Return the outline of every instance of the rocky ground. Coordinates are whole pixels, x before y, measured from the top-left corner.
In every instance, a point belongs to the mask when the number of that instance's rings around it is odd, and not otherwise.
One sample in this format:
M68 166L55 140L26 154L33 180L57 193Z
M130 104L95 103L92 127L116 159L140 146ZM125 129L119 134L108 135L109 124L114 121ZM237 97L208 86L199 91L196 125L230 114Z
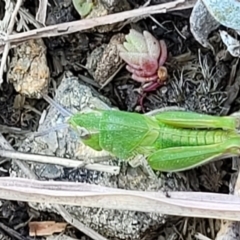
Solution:
M164 14L156 14L144 19L121 26L107 26L94 29L25 43L9 52L8 71L4 74L5 80L0 91L0 131L14 149L29 152L53 154L60 156L76 157L75 149L80 148L76 139L72 140L69 132L57 135L55 140L50 140L57 142L57 146L49 146L49 139L40 139L45 145L39 149L42 145L26 142L26 134L37 130L44 110L49 110L45 123L39 127L43 129L60 122L61 118L57 111L48 108L48 103L37 96L26 96L23 85L21 85L22 92L17 91L19 76L15 66L28 69L33 66L34 60L37 66L41 66L42 76L51 79L42 87L49 86L45 90L60 103L70 110L74 107L81 110L83 104L90 104L86 99L95 97L108 106L132 112L145 112L164 107L175 106L202 113L206 113L214 115L228 115L239 109L239 73L234 71L238 65L238 60L230 55L223 44L217 30L212 32L208 39L214 50L202 47L195 39L191 33L189 20L192 9L187 9ZM230 180L234 172L231 161L220 161L192 170L177 174L161 174L161 185L149 181L139 168L131 171L126 163L119 163L114 160L107 164L114 165L121 165L121 174L116 177L106 174L93 171L64 168L49 169L42 165L30 165L41 180L51 180L89 182L107 186L130 189L143 190L151 189L203 191L207 192L228 193ZM197 232L213 240L220 227L220 220L191 218L169 217L159 215L138 213L129 211L104 211L100 212L96 209L65 207L68 211L81 221L101 234L108 239L146 239L150 240L175 239L196 239ZM167 45L168 57L165 65L168 72L168 77L161 87L155 91L147 93L142 103L139 99L139 89L141 84L131 79L129 74L120 61L111 65L116 56L115 41L121 42L131 28L150 31L157 39L163 39ZM43 206L30 205L20 202L2 200L0 207L0 234L2 239L33 239L29 234L28 221L64 221L57 211ZM78 13L70 1L58 0L49 2L46 24L47 26L81 19ZM12 164L9 159L1 158L0 163L0 176L23 175L16 164ZM121 11L141 7L146 1L129 0L107 11ZM74 239L91 239L73 227L68 227L64 234ZM37 7L36 3L26 0L22 7L35 17ZM31 81L35 78L30 75L24 75L27 80L26 85L39 86ZM0 20L4 15L4 2L0 2ZM33 28L32 20L21 19L29 28ZM33 49L31 58L25 56L28 48ZM151 0L151 5L171 1ZM62 153L61 146L67 146L68 151ZM103 9L99 7L94 14L98 15ZM95 219L96 214L104 220L101 222ZM125 222L125 224L117 226L119 222ZM42 236L34 239L45 239ZM113 79L110 77L117 72ZM49 66L49 71L44 66ZM68 96L71 101L67 102Z

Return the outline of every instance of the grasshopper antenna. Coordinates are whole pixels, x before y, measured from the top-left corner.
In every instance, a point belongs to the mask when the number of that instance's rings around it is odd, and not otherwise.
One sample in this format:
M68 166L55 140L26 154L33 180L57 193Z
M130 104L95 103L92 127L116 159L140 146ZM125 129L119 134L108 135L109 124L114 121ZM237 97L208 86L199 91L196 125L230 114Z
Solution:
M34 133L34 136L31 137L35 138L40 137L48 134L52 132L58 131L59 130L64 129L69 127L67 123L61 123L63 124L58 124L57 126L49 128L50 129L42 130L44 131ZM28 134L29 136L30 138L30 134Z
M42 95L45 100L52 106L56 108L63 116L68 118L74 115L73 114L73 113L65 109L59 104L47 95L44 94ZM54 131L70 126L67 124L60 124L54 127ZM78 127L78 130L81 131L83 137L84 136L90 133L84 128ZM47 130L46 132L45 130L46 134L48 134ZM38 136L41 134L41 135L43 134L39 133Z
M42 97L43 95L44 100L48 102L51 106L55 107L64 117L69 117L73 115L74 114L64 108L59 104L47 95L43 94Z
M43 94L42 96L44 100L48 102L51 106L55 107L64 117L69 117L73 115L72 113L64 108L59 104L47 95ZM66 123L61 123L63 124L58 124L58 125L49 129L47 129L43 131L34 133L34 135L32 136L28 136L32 139L33 138L35 138L49 134L51 132L60 130L68 127L68 124Z

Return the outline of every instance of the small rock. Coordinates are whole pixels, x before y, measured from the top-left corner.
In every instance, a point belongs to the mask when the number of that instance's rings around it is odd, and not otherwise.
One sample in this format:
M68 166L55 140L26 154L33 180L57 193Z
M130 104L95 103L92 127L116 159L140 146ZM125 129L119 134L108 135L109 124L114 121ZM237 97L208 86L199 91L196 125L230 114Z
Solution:
M123 62L123 61L119 55L119 51L118 50L117 45L123 43L125 38L125 34L115 34L111 39L108 45L105 45L105 46L104 50L102 46L94 50L87 60L87 64L86 66L89 70L89 71L93 76L96 81L102 87L106 86L112 79L112 77L118 70Z
M208 10L203 3L202 0L198 0L194 6L190 17L190 28L193 35L196 40L203 46L212 48L212 47L209 42L208 39L209 34L220 26L220 25L212 16L208 11Z
M41 39L33 39L23 43L18 47L14 51L14 55L11 61L9 71L7 75L7 79L13 84L16 91L25 96L31 98L41 98L41 93L48 93L48 88L50 76L50 72L47 65L46 52L46 47Z

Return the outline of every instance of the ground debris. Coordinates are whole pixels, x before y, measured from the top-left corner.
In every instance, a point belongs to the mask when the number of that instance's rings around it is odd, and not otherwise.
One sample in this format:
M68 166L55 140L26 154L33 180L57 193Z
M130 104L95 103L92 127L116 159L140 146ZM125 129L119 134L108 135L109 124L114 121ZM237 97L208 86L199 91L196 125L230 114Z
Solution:
M48 49L49 56L50 56L49 60L50 66L51 76L55 77L61 75L65 71L70 70L75 71L79 71L83 69L84 62L86 58L86 54L89 50L89 38L86 34L79 32L80 33L75 33L60 37L53 37L49 39L45 39L45 42Z
M225 45L226 45L227 49L232 56L236 57L240 57L240 42L236 39L234 38L225 31L220 31L220 35L222 40Z
M209 34L213 31L217 29L220 25L210 14L202 1L203 0L198 0L194 6L193 10L190 17L190 21L191 31L194 37L202 46L207 47L213 48L210 44L208 40Z
M58 233L63 232L67 225L67 223L57 223L54 221L44 221L42 222L31 222L27 225L29 225L29 236L48 236L53 234L54 233Z
M8 236L10 236L14 239L25 239L25 236L28 236L28 232L26 228L25 227L29 218L27 210L27 204L25 203L9 201L5 200L1 200L0 205L1 213L0 234L0 239L8 239ZM21 238L18 237L23 237Z
M89 19L108 15L114 13L130 10L130 6L127 0L118 1L118 0L98 0L91 4L91 7L89 7L87 12L81 10L86 10L86 8L79 7L79 4L76 9L82 18L84 18ZM108 25L100 26L93 29L94 32L94 30L98 32L103 33L111 31L116 27L116 24L110 24Z
M50 75L49 69L47 65L46 52L46 48L42 40L38 39L39 40L30 40L24 43L20 46L14 49L14 55L11 61L8 73L7 78L9 82L13 83L15 90L21 94L31 98L41 98L41 94L44 93L46 94L48 91L48 87L49 83Z
M125 34L115 34L110 40L109 44L105 45L101 45L100 47L95 49L89 56L87 60L86 67L88 70L93 76L96 82L102 87L106 86L113 78L113 77L123 62L119 55L117 45L123 43L125 38Z

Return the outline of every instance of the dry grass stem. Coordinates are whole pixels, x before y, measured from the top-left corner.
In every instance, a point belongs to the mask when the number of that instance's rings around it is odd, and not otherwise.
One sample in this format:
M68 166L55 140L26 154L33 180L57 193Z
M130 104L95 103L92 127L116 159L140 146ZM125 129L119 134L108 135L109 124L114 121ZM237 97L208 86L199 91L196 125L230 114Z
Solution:
M152 14L166 13L168 11L172 11L186 9L192 7L192 3L188 4L188 2L184 0L177 0L172 2L136 9L122 12L100 17L89 19L84 19L77 21L70 22L49 26L25 32L10 35L5 39L5 43L10 42L18 42L25 41L30 39L34 39L46 37L58 36L86 30L102 25L111 24L124 21L125 20L141 16L143 18L148 16Z
M170 192L167 197L165 193L157 192L135 191L104 187L90 184L66 182L60 182L56 181L52 182L31 180L20 178L2 177L4 178L0 178L0 198L20 201L33 202L81 206L123 210L152 212L170 215L220 219L240 221L240 204L239 197L231 195L211 193L193 192Z
M48 156L36 154L28 153L24 153L16 151L4 150L0 150L0 156L2 157L13 158L18 159L23 161L36 162L44 164L53 164L71 168L76 168L83 167L89 170L93 170L98 171L105 172L113 174L119 174L120 168L117 166L111 166L102 164L92 163L91 165L87 159L84 161L68 159L69 158L63 158L52 156Z
M10 47L10 43L8 42L6 42L3 52L2 59L1 58L0 73L0 85L2 84L3 80L3 78L4 68L7 60L8 54ZM7 36L4 36L7 38L8 35L12 33L15 21L15 19L20 8L22 3L22 0L18 0L15 6L15 8L12 14L10 22L7 29Z
M48 0L40 0L39 3L38 11L37 12L36 16L36 20L43 24L44 26L45 22L47 13Z

